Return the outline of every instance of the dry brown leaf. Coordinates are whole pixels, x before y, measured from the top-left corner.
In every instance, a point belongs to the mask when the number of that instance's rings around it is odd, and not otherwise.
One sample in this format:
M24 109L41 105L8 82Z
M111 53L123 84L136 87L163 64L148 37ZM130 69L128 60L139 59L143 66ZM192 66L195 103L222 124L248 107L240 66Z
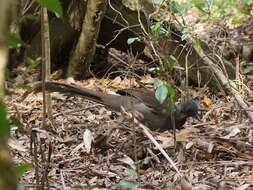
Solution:
M190 149L195 143L193 142L188 142L185 147L186 150Z
M100 85L107 86L111 81L110 80L106 78L103 78L99 80L98 83Z
M144 84L152 84L153 82L152 81L152 77L149 75L144 75L143 77L142 75L140 82Z
M86 80L84 85L86 89L87 88L93 88L97 85L95 84L97 81L97 79L93 78ZM101 78L101 80L102 80L102 79Z
M27 148L22 144L23 143L17 140L13 139L10 138L8 141L8 145L13 149L18 150L20 152L27 152Z
M120 88L124 88L124 85L122 85L122 81L121 76L120 78L119 76L115 78L110 82L109 87L117 89Z
M156 139L160 141L161 141L161 146L164 148L169 148L174 146L174 138L173 134L169 133L166 133L166 135L162 134L163 135L158 135ZM189 140L188 136L195 130L192 128L186 128L188 129L183 129L179 131L180 132L176 134L176 138L177 142L188 142Z
M202 101L202 102L206 107L210 107L212 104L211 100L205 95L204 96L204 97Z
M143 175L148 174L152 171L140 169L138 170L138 174Z
M128 88L139 87L139 85L134 78L128 79L129 78L124 78L122 82L122 83L124 87L124 88Z
M119 161L130 166L131 168L135 170L136 168L135 162L130 158L130 157L126 156L125 157L117 159Z
M159 135L160 136L157 136L156 140L159 140L161 143L160 144L162 148L169 148L174 146L174 142L173 137L167 137Z
M185 179L187 178L183 177L182 178L180 182L180 184L181 190L191 190L192 188L192 186L190 182L187 182L189 181Z

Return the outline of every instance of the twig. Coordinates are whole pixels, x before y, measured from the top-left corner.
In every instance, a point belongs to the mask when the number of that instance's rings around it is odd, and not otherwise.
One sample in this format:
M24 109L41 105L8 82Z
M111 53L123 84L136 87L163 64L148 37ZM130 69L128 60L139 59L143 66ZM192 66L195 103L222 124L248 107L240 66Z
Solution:
M133 118L134 119L134 123L138 125L141 129L142 127L143 132L151 141L158 149L168 161L172 166L177 173L182 177L184 176L182 175L174 162L168 155L165 151L160 145L154 138L147 128L146 126L139 122L139 120L137 119L139 114L138 113L126 112L124 108L122 106L121 109L123 113L124 114L130 118Z
M62 183L63 189L65 190L66 189L66 185L65 184L63 174L61 169L60 171L60 176Z
M111 9L113 10L120 15L121 19L127 24L128 27L129 25L128 21L124 18L120 11L116 10L112 5L110 0L108 2L108 3Z

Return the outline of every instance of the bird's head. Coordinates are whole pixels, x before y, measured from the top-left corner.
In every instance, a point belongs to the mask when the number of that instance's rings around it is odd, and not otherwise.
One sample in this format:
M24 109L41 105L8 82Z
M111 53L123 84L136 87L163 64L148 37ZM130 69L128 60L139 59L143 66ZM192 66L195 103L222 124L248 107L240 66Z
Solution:
M185 115L187 117L192 117L196 119L200 120L200 115L198 113L198 107L195 101L193 100L189 100L185 102L181 105L181 106L179 110L180 110L180 113Z

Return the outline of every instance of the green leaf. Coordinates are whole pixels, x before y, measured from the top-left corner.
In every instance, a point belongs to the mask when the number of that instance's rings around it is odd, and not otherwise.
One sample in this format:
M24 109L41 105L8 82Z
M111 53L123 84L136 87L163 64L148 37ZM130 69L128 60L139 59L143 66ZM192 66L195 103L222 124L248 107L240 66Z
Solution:
M61 17L63 16L62 6L61 5L59 1L57 0L36 0L37 4L38 3L42 6L46 8L50 11L54 12L55 13Z
M133 43L134 43L134 42L139 40L139 37L134 37L136 38L128 38L127 43L129 45Z
M181 37L182 41L183 41L189 38L191 36L188 34L183 34Z
M154 3L158 5L162 3L164 0L154 0Z
M170 112L173 112L174 106L173 108L173 103L172 102L168 104L167 107L167 113L168 115L172 113Z
M149 164L151 162L152 158L153 157L146 157L143 161L142 163L145 165Z
M22 47L26 45L24 41L20 38L19 34L12 34L9 36L8 43L9 48L18 48Z
M193 4L191 3L186 3L179 5L176 1L172 1L170 4L170 8L172 12L172 13L176 14L178 13L182 14L187 12L191 7L192 9Z
M155 32L156 32L162 27L163 21L158 21L160 22L154 22L151 26L152 31Z
M172 70L174 66L177 61L177 59L172 55L170 55L167 60L167 65L170 71L171 70Z
M177 2L173 1L171 1L170 5L170 9L172 13L176 14L179 13L178 5Z
M167 34L167 30L163 27L163 21L158 21L160 22L155 22L151 25L151 29L153 33L157 34L159 36L165 36Z
M173 113L174 107L174 103L176 99L176 93L172 86L169 84L166 85L170 99L167 109L167 113L170 114L172 111Z
M155 96L158 101L162 104L167 98L168 96L168 92L167 85L164 84L159 86L158 87L155 92Z
M213 0L204 0L206 1L200 0L192 0L192 2L195 6L196 8L202 11L207 12L205 11L210 11L213 4Z
M33 59L29 57L26 57L25 59L25 63L27 67L34 68L35 68L40 64L38 62Z
M9 124L6 118L6 114L5 107L4 103L0 100L0 138L3 137L9 136L10 128Z
M139 184L135 181L127 181L124 180L120 181L120 183L118 185L120 189L125 190L131 190L132 188L137 186Z
M205 3L205 5L204 10L209 11L210 11L213 4L213 0L207 0Z
M165 85L167 86L168 93L170 97L173 101L175 101L176 95L176 93L172 86L169 84Z
M240 89L239 88L236 82L231 80L229 82L229 86L236 90Z
M132 179L138 179L138 173L134 170L128 170L122 174L126 177L130 177Z
M152 79L151 81L153 82L156 90L155 92L155 96L157 100L161 103L163 103L169 96L173 102L174 100L175 102L176 97L176 93L172 86L169 84L164 84L164 82L160 80L156 79Z
M192 0L192 2L195 6L197 9L198 7L198 9L203 11L205 6L205 2L202 0Z
M182 31L182 36L181 37L182 41L188 39L190 37L189 30L187 27L183 27L181 33Z
M23 16L22 15L21 22L23 22L29 20L36 20L38 17L31 14L27 14Z
M203 52L201 51L203 51L201 44L202 44L200 40L200 39L194 37L193 39L195 46L198 50L199 51Z
M161 80L160 80L152 78L151 80L154 85L155 89L164 84L163 83Z
M31 163L27 163L23 164L16 166L16 172L17 178L19 178L27 171L33 167L33 164Z
M251 73L249 72L253 71L253 66L247 66L243 71L242 73L244 74Z
M178 9L181 14L185 13L190 9L193 7L192 3L187 3L180 5L178 8Z

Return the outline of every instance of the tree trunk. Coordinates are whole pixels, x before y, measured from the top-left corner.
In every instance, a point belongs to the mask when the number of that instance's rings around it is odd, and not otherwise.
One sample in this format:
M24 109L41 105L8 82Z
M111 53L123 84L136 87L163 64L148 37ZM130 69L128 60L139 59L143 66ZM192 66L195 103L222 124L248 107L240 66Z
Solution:
M13 163L12 163L10 154L8 149L7 142L9 134L9 128L10 130L8 123L6 119L6 115L4 107L3 99L4 95L4 83L5 67L7 63L8 55L7 40L8 36L7 35L9 31L9 27L10 23L7 22L8 19L11 20L11 14L7 14L13 10L11 8L15 7L15 1L13 0L10 0L6 1L1 1L0 4L0 189L3 190L16 190L17 188L17 183L15 171L13 167ZM9 15L9 17L6 16Z
M68 68L68 72L67 76L76 78L77 77L85 77L90 75L90 65L93 61L96 47L96 43L98 35L100 29L100 25L101 21L103 18L106 8L107 1L105 0L88 0L86 12L85 14L81 33L75 49L74 48L73 53L70 59Z

